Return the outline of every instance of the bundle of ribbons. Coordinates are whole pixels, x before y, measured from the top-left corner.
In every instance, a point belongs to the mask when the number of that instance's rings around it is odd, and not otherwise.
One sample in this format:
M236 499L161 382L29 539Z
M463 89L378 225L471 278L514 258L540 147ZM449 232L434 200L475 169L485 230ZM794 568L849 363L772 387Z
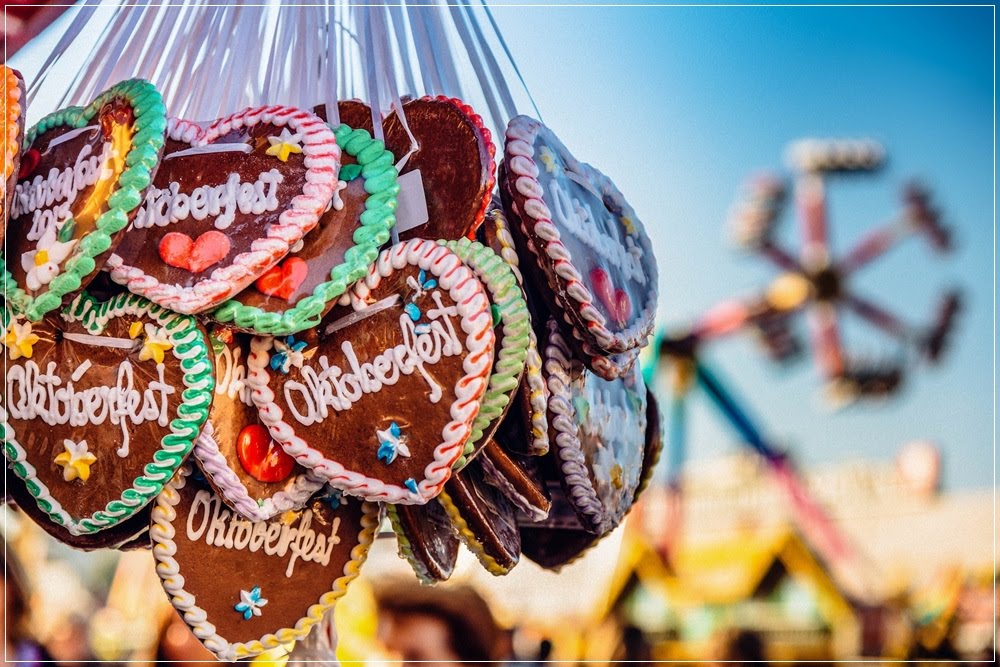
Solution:
M109 17L84 4L27 94L19 74L5 66L3 332L5 402L0 410L9 494L19 508L58 539L76 548L151 548L165 593L200 640L221 659L238 660L307 636L356 576L385 517L403 555L426 584L450 578L461 542L495 575L509 573L523 554L545 567L558 568L576 558L621 523L647 481L660 449L658 411L635 362L653 327L657 298L657 264L642 222L608 176L574 157L546 125L518 111L489 39L503 43L484 6L216 7L187 3L173 7L124 7ZM63 79L56 73L81 41L89 49L61 107L24 129L31 101ZM488 109L486 121L458 94L463 86ZM255 39L270 46L259 62L242 51ZM460 75L448 36L471 66Z

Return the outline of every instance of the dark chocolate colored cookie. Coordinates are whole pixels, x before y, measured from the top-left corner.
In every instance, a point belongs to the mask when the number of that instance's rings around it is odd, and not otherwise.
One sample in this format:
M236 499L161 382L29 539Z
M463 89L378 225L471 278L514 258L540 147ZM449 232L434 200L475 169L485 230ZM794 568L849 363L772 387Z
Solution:
M433 583L448 580L454 571L457 560L460 542L458 534L443 507L438 502L432 501L424 505L387 505L387 513L396 536L400 555L409 562L419 580L423 583Z
M501 491L521 513L533 521L541 521L548 516L551 504L549 494L538 473L537 468L528 456L523 458L509 452L492 440L484 449L479 459L486 481Z

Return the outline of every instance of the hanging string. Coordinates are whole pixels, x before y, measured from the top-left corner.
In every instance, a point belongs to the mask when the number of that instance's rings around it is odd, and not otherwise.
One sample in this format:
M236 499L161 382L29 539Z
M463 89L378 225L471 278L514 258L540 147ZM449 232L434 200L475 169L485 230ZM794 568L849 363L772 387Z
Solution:
M480 84L481 89L496 131L501 131L506 128L507 119L500 110L497 100L497 96L493 94L492 82L487 74L480 56L479 51L466 24L464 14L461 7L456 4L450 4L449 7L455 27L466 50L466 54Z
M523 88L532 106L536 118L541 121L542 117L537 105L514 58L512 53L505 40L485 0L480 0L481 5L493 30L494 35L498 41Z
M57 43L55 47L47 56L34 80L29 85L27 91L27 103L30 107L43 84L51 71L58 63L63 55L74 41L84 33L84 27L89 24L99 3L85 0L78 5L78 9L72 21Z
M325 104L326 117L328 124L335 128L340 125L338 101L338 30L336 18L336 4L326 0L325 10L326 22L326 58L323 62L325 77L321 76L325 88L324 92L319 99L323 100Z

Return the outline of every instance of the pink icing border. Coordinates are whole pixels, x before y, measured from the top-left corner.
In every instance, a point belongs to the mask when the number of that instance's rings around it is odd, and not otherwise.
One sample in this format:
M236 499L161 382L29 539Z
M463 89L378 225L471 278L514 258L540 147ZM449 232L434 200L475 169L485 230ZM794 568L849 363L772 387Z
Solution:
M523 211L517 211L522 227L527 232L525 215L533 219L533 231L542 243L542 250L552 264L556 274L566 282L565 292L576 305L568 302L562 316L571 325L576 325L569 314L571 310L580 317L588 335L592 337L596 346L611 353L624 352L644 345L653 328L657 301L657 284L651 286L642 310L636 317L632 326L616 334L606 327L606 318L594 305L594 296L582 280L582 276L572 263L570 254L562 242L559 230L551 221L551 212L543 198L543 189L538 180L539 170L534 158L534 141L542 124L530 117L521 115L511 119L506 130L505 161L517 192L525 201ZM578 163L592 181L596 182L602 194L626 205L623 197L611 180L590 165ZM531 245L532 250L540 260L539 248Z
M274 339L267 337L254 337L247 362L248 374L246 381L252 389L251 396L259 411L259 416L277 442L303 466L312 470L334 487L367 500L407 504L423 504L438 495L451 475L453 465L462 453L485 392L492 368L495 340L489 303L482 285L454 253L432 240L414 239L383 250L364 280L358 281L347 295L354 310L363 310L367 305L366 296L388 276L407 265L416 265L434 275L456 303L468 354L463 362L464 375L454 386L459 400L450 406L451 421L442 430L442 442L434 449L434 460L426 466L423 480L417 480L418 493L401 486L388 484L359 472L347 470L341 463L327 458L309 445L284 418L283 412L274 401L274 394L269 385L268 354Z
M316 226L320 217L333 197L340 166L341 152L333 133L320 118L305 110L277 105L247 109L215 121L205 130L192 122L171 118L168 123L167 135L170 139L187 142L194 146L207 145L234 129L266 123L281 127L288 126L301 135L306 177L302 192L293 198L290 207L280 214L278 224L271 225L265 237L254 241L249 251L237 255L230 265L213 270L209 278L190 288L160 282L137 267L125 264L125 260L113 253L107 263L111 278L131 291L176 312L187 314L195 314L209 309L239 292L288 254L290 247Z
M244 517L253 521L264 521L285 511L301 508L310 497L322 488L324 482L305 473L297 475L293 481L290 489L281 491L259 503L251 497L238 475L230 466L214 438L214 429L209 421L205 425L201 433L195 441L193 455L200 467L227 505Z

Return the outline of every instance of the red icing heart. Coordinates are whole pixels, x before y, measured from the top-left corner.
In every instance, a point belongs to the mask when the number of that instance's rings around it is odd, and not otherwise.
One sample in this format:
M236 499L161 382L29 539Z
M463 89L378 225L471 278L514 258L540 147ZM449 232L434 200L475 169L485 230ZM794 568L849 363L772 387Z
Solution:
M20 168L17 179L22 180L29 176L36 168L40 160L40 153L37 149L33 148L25 152L21 158Z
M623 326L628 322L632 312L632 307L630 298L625 290L621 288L615 288L610 276L605 269L598 267L591 270L590 275L593 291L606 310L619 326Z
M200 235L197 240L192 240L190 236L177 232L167 233L161 240L159 247L160 258L168 265L188 270L192 273L199 273L226 257L230 253L231 245L228 237L221 232L214 230L209 230Z
M272 440L266 428L258 423L244 427L237 438L237 453L239 461L244 470L255 479L264 483L280 482L286 479L291 475L294 465L294 459L290 456L276 443Z
M308 264L299 257L292 257L282 263L271 268L256 281L255 285L260 292L266 295L279 297L287 301L304 281L308 273Z

